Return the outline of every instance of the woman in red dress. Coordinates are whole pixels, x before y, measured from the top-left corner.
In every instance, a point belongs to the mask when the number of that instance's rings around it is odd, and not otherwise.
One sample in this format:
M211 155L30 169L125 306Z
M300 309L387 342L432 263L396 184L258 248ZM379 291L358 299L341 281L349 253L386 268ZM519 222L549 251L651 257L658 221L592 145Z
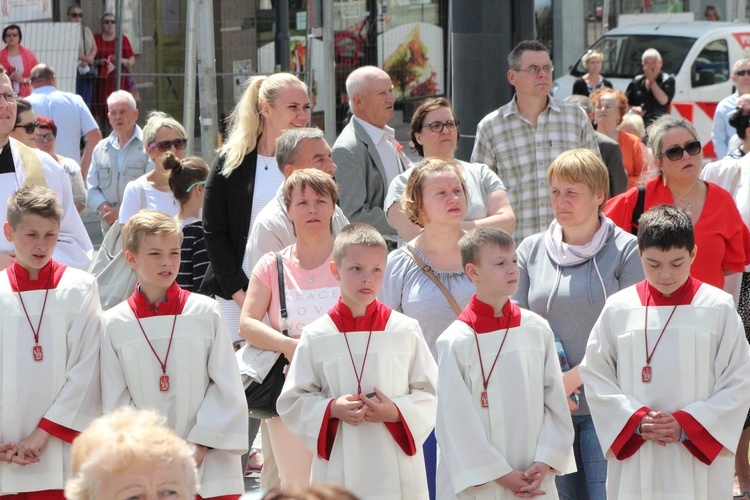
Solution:
M116 23L114 14L106 13L102 16L102 33L94 35L97 50L95 63L99 69L99 75L95 92L94 109L94 114L100 122L106 124L107 110L106 100L109 95L116 90L115 81L116 68L115 64L116 36ZM135 56L128 38L123 35L122 42L121 61L122 65L120 89L131 91L126 73L130 73L135 61Z

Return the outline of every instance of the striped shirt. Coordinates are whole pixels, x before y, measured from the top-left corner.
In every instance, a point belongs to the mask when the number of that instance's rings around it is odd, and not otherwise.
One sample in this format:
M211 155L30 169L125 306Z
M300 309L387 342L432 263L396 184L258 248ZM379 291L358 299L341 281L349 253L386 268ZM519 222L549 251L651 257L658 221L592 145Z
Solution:
M191 292L198 293L209 262L208 255L205 246L203 232L202 221L197 220L186 225L182 228L183 234L183 239L181 249L181 259L180 266L177 278L177 284L182 288Z
M519 244L523 238L547 229L554 218L546 172L553 160L561 153L574 148L584 147L599 153L595 132L581 108L574 104L549 97L547 108L538 116L536 128L519 113L515 96L512 101L484 117L478 125L476 139L471 158L472 163L484 163L497 173L507 188L507 193L516 218L515 239Z

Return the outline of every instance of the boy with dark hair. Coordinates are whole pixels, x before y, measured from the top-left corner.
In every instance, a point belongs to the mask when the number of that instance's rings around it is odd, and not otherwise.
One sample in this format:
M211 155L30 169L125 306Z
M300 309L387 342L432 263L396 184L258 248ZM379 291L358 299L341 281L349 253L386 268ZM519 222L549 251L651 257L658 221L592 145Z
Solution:
M15 258L12 264L0 273L0 309L3 313L0 340L0 383L3 387L0 398L0 496L20 493L22 498L63 499L64 482L70 474L70 442L101 413L101 391L99 367L99 352L101 329L101 311L96 281L88 273L56 263L52 258L58 238L62 217L61 205L53 191L39 186L24 186L10 196L7 205L7 220L3 227L5 238L14 246Z
M247 411L239 370L219 306L214 299L181 289L175 282L180 265L182 233L178 222L167 214L153 210L142 210L129 219L123 228L125 258L138 275L136 290L128 299L106 312L103 317L102 366L103 403L105 411L129 405L139 409L151 408L165 416L168 424L177 434L195 445L195 460L198 470L201 498L227 498L244 492L240 455L246 451L248 442Z
M428 498L422 444L434 427L436 366L416 321L390 309L375 299L383 283L387 252L385 240L373 227L361 222L345 226L335 240L331 270L341 285L341 299L326 315L305 327L295 352L277 408L286 425L315 454L310 483L329 483L344 487L364 497L381 498Z
M436 431L439 448L437 482L438 498L447 499L466 496L501 499L541 495L556 497L554 474L564 474L576 471L572 446L574 433L552 331L546 321L533 312L521 309L508 299L517 290L519 274L513 237L498 228L477 228L466 234L459 242L464 270L476 288L476 293L457 319L438 339L438 409Z
M638 237L639 251L646 279L610 297L592 331L580 369L597 434L608 461L607 493L610 498L629 499L654 498L707 499L729 498L732 493L734 454L750 401L750 356L742 325L729 294L690 277L690 266L696 255L692 224L686 213L671 205L660 205L641 215Z

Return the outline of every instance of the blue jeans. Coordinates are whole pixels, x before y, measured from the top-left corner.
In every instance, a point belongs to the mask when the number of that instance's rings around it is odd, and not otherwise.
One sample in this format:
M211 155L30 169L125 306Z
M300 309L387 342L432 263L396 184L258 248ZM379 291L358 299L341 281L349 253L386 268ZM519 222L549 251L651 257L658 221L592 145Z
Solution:
M556 477L555 480L560 500L606 500L606 488L607 462L603 455L594 427L591 417L587 415L572 416L575 433L574 444L573 444L577 469L576 473Z
M436 454L437 450L437 444L434 430L433 430L423 444L423 451L425 463L428 487L429 497L432 500L436 498L436 463L437 458Z

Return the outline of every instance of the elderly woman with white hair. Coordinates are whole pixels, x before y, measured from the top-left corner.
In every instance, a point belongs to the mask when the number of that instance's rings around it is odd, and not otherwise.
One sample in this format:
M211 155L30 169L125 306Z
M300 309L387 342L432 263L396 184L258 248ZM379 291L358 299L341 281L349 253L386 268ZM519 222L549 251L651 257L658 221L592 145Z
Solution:
M72 476L66 484L65 497L69 500L107 500L125 498L173 498L177 500L193 500L198 491L193 447L166 426L164 417L151 410L138 411L128 407L123 407L107 415L100 417L75 439L72 448Z
M136 213L144 208L158 210L174 216L179 213L180 205L174 197L169 186L170 172L163 166L166 153L171 151L180 161L184 156L184 151L188 143L185 130L179 122L167 114L159 111L152 111L143 130L143 141L147 153L155 165L153 170L130 182L125 189L121 206L119 212L119 223L124 224Z

